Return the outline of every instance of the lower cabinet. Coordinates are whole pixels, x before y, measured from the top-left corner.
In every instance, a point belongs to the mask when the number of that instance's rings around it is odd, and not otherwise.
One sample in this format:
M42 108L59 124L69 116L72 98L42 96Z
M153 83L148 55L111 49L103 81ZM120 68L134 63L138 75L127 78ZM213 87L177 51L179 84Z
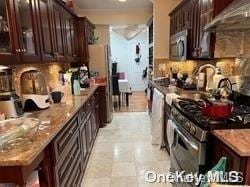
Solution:
M250 157L243 157L239 155L233 150L216 137L213 137L212 144L212 154L211 167L217 164L221 157L226 157L227 159L227 171L235 171L242 172L243 176L243 181L242 183L238 183L238 185L247 184L245 185L250 185ZM236 183L233 184L236 185Z
M82 107L78 112L58 134L54 139L49 146L50 150L52 154L52 164L53 172L54 184L51 186L62 187L76 187L80 186L89 157L100 125L99 114L99 106L95 95L93 95Z

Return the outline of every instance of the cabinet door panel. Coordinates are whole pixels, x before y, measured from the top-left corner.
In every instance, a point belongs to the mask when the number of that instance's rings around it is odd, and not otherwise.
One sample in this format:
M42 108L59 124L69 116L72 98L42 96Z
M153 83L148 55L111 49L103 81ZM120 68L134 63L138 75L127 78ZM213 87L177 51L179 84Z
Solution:
M15 1L16 5L16 10L15 8L16 13L16 17L17 27L19 35L20 40L21 56L21 62L25 63L28 62L38 62L41 60L40 57L40 53L38 35L37 22L35 14L35 3L37 3L37 1L33 0L18 0L20 1Z
M14 28L15 23L14 21L15 15L13 9L14 11L13 5L14 7L13 1L4 0L0 0L0 60L1 58L0 64L10 64L17 63L19 59L19 53L17 52L18 46L18 40L15 34L17 34L15 26Z
M62 18L62 10L56 2L53 2L52 6L53 12L53 23L54 41L54 54L58 62L59 61L64 61L65 59L65 54L64 41L63 36L64 38L64 31L63 33L64 27L64 22Z
M41 44L42 61L54 61L53 52L53 42L52 29L51 16L50 5L48 0L39 0L38 2L38 6L37 11L38 9L38 15L40 32L41 40L40 38Z

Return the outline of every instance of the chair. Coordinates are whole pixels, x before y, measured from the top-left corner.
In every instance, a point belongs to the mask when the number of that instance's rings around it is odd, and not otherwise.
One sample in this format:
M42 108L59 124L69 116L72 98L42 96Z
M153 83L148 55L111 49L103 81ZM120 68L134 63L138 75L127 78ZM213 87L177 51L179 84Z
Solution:
M112 75L112 82L113 96L118 96L119 109L121 106L121 95L119 89L119 84L118 79L119 81L119 75Z

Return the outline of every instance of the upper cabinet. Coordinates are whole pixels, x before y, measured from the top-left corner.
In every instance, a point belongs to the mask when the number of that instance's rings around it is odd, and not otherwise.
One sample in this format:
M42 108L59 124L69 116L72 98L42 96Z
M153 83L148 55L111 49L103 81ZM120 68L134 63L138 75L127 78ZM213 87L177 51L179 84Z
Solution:
M62 8L56 1L52 1L52 18L53 22L52 25L54 36L54 55L57 61L66 61L66 42L64 36L65 25L65 21Z
M94 44L95 43L95 39L94 32L95 26L85 17L80 17L82 18L78 18L77 25L79 46L78 44L78 50L80 55L80 59L81 63L82 63L88 66L89 60L89 54L88 45Z
M47 62L55 61L54 49L53 44L53 39L52 20L52 12L50 6L50 1L48 0L40 0L38 1L37 2L37 15L39 24L40 38L41 51L42 61Z
M14 61L18 61L19 54L18 51L18 43L16 35L13 33L16 33L16 29L14 19L15 21L15 14L13 10L14 5L14 1L4 0L0 0L0 58L1 64L8 64Z
M37 23L35 5L36 1L34 0L17 0L19 1L14 1L15 5L15 14L16 18L15 20L16 22L19 45L19 50L18 48L20 55L20 61L29 63L32 62L40 61L40 50Z
M57 61L60 62L66 62L70 63L75 62L80 62L79 45L77 23L77 16L67 9L60 0L0 0L0 64L9 64L30 63L53 62ZM92 34L89 32L87 41Z
M210 32L206 32L203 30L204 26L208 23L226 7L234 0L183 0L170 14L170 21L171 27L170 31L171 35L175 34L183 30L189 30L188 43L188 59L210 59L214 57L215 34Z

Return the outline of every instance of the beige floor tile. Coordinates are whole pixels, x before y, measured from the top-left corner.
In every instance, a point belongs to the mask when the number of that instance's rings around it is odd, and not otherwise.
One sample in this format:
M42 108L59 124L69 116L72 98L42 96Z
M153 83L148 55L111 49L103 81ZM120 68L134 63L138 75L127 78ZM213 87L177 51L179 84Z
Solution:
M138 150L146 150L144 151L150 150L154 150L155 149L154 146L153 147L151 143L142 141L143 142L135 142L135 151Z
M145 176L146 173L150 171L152 171L158 174L160 174L162 170L159 167L159 163L157 162L136 162L137 177L138 176Z
M137 187L138 185L137 181L137 177L112 177L111 180L111 185L109 186L114 187Z
M158 161L166 161L170 160L168 152L164 149L165 150L155 150L154 153Z
M138 186L141 187L171 187L173 186L169 183L165 183L163 182L159 183L155 182L156 183L150 183L146 180L145 176L139 176L138 179Z
M135 152L135 158L136 162L145 162L150 161L148 162L153 161L157 161L157 159L152 149L152 151L147 150L147 151L139 149L136 149Z
M110 187L110 185L111 179L109 178L88 178L84 180L83 179L83 183L82 181L81 187Z
M114 146L114 152L122 152L131 151L129 152L134 151L134 143L115 143Z
M113 152L114 148L114 143L109 142L107 143L102 143L96 144L93 150L95 153L106 152Z
M99 162L97 161L102 162L111 162L112 164L114 157L114 156L113 152L104 152L98 153L100 152L95 152L91 155L91 159L88 161L92 163L93 162Z
M132 162L124 162L122 163L114 163L112 169L112 177L134 176L136 176L136 171L135 164Z
M115 163L120 162L134 162L135 158L134 159L135 155L134 157L134 152L129 151L123 152L121 152L117 151L119 152L114 152L113 158L114 156L114 161Z
M87 169L85 173L85 177L88 178L94 178L103 177L101 178L111 177L112 171L112 162L95 161L91 162L90 161L87 167Z

